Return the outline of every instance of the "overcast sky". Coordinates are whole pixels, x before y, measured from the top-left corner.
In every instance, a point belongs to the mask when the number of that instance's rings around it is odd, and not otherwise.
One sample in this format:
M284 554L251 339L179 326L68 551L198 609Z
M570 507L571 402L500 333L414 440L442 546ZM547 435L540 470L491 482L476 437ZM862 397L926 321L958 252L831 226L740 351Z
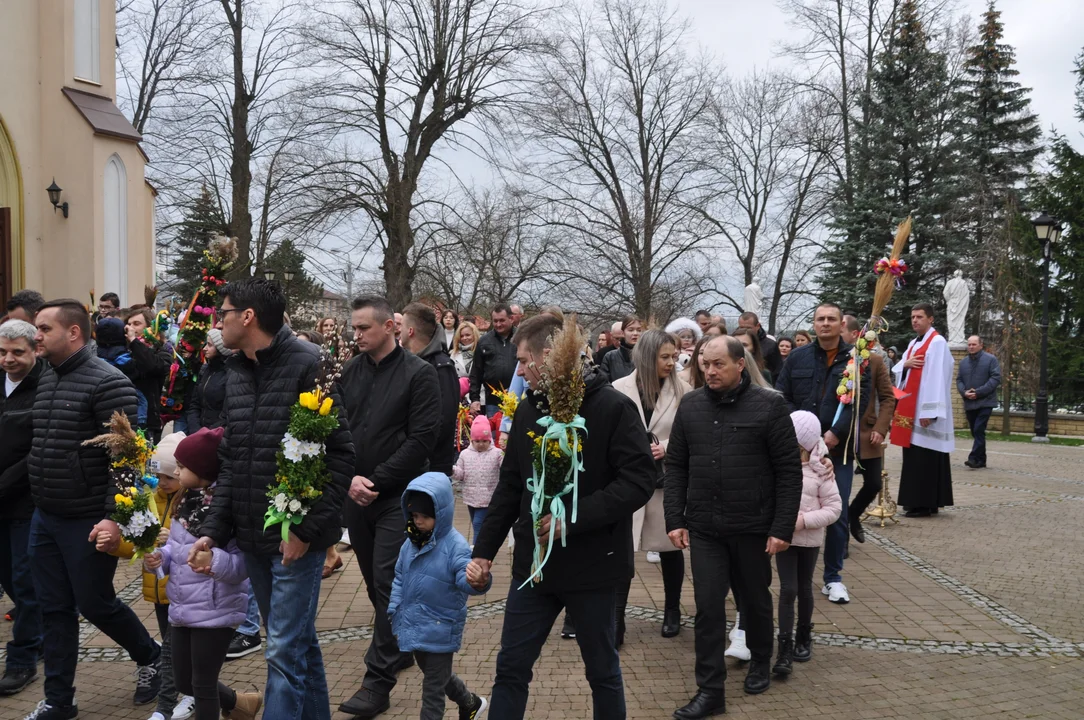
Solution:
M1073 59L1084 47L1084 0L999 0L1006 42L1015 47L1020 84L1032 88L1032 106L1039 115L1044 134L1054 127L1071 138L1077 148L1084 149L1083 128L1074 115L1074 90ZM721 59L731 74L738 75L769 67L786 68L789 61L777 55L779 42L801 38L801 34L788 25L786 17L773 0L676 0L678 11L692 20L692 31L694 40ZM986 0L958 0L957 15L970 14L976 30L987 5Z

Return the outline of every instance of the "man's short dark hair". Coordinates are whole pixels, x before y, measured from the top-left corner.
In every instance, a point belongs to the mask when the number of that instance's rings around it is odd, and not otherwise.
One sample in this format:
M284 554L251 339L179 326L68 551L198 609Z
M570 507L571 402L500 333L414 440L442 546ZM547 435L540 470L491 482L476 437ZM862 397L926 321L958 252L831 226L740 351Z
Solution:
M402 314L404 318L410 318L409 324L416 330L420 339L426 342L431 341L436 333L438 327L436 314L431 308L422 303L415 302L409 304L403 309Z
M225 285L221 293L223 300L228 298L233 306L239 310L252 309L255 315L258 327L265 332L274 335L283 327L287 301L282 288L277 284L263 278L250 277L233 281Z
M153 325L155 318L155 313L146 305L123 309L118 315L126 325L131 318L137 315L142 315L147 326L150 327Z
M745 347L737 337L729 335L724 335L708 339L705 343L703 349L707 349L707 346L719 341L722 341L727 354L731 361L745 360Z
M83 304L77 300L70 298L63 298L44 303L38 312L47 309L56 308L58 321L66 328L78 326L84 341L89 341L91 335L90 316Z
M748 322L752 322L757 325L761 324L760 323L759 318L757 314L751 311L747 311L742 313L739 317L739 320Z
M818 304L818 305L815 309L815 311L825 307L834 308L837 312L842 321L843 315L843 311L841 307L837 304L833 302L829 301L825 301Z
M862 325L858 319L853 315L847 314L843 316L843 324L845 329L849 332L857 332L862 329Z
M702 309L695 312L694 318L697 318L703 316L711 318L711 314L708 310Z
M563 325L563 321L550 314L543 314L525 320L512 340L516 345L525 347L530 352L535 355L541 354L544 349L550 345L552 337Z
M494 305L491 312L493 314L501 313L502 312L510 316L512 315L511 308L509 304L501 302Z
M108 292L99 297L99 303L104 302L110 302L114 307L119 308L120 306L120 298L116 293Z
M928 317L933 318L934 316L934 309L932 304L924 302L916 304L912 307L912 312L917 311L923 311Z
M44 298L39 292L29 289L24 289L14 294L8 301L6 305L6 311L10 313L15 310L21 308L32 318L36 315L39 310L44 306L45 302Z
M363 295L354 299L352 303L352 310L355 311L369 308L373 310L374 316L378 323L383 323L390 319L394 319L395 311L388 301L384 297L377 295Z

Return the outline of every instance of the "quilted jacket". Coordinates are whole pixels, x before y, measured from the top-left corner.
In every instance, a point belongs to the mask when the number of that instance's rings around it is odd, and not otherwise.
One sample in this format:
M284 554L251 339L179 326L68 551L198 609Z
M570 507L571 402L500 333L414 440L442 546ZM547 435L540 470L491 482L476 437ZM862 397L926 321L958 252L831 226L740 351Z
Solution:
M0 394L0 491L0 519L11 520L29 520L34 509L28 477L28 459L33 437L32 415L36 392L40 377L45 368L45 361L39 359L29 374L23 379L10 396L5 398Z
M313 390L321 356L320 347L296 339L288 326L283 326L269 347L257 352L255 362L240 352L227 360L228 375L224 408L225 435L219 447L220 472L212 505L202 531L220 547L224 547L234 533L241 551L262 555L278 555L281 538L279 525L264 531L264 516L268 507L267 489L274 483L277 455L289 423L291 409L301 393ZM341 509L354 471L354 452L342 402L336 394L334 402L339 411L340 426L325 442L325 460L330 476L320 497L300 524L292 526L291 531L300 539L310 544L309 552L323 552L341 537Z
M227 371L225 365L226 357L219 355L203 365L196 384L189 389L185 412L187 423L187 434L193 434L202 428L216 429L224 424L223 405L225 400Z
M116 489L108 474L109 458L106 449L98 446L84 446L83 442L105 432L105 427L116 410L125 413L133 426L137 424L137 394L132 382L120 371L97 357L94 350L86 345L57 367L47 368L41 375L33 411L33 440L28 462L31 490L35 506L44 511L61 517L103 519L113 512Z
M169 539L160 550L163 561L162 567L168 578L166 589L169 601L169 621L172 626L196 628L236 628L243 622L247 614L249 585L244 558L235 541L212 549L211 576L195 572L187 563L188 555L198 538L189 533L181 522L171 524Z
M678 408L665 459L665 487L664 502L667 532L685 528L695 535L716 538L743 534L768 535L789 542L792 538L803 487L803 474L799 449L789 409L781 394L751 384L746 370L737 388L721 393L704 386L685 395Z

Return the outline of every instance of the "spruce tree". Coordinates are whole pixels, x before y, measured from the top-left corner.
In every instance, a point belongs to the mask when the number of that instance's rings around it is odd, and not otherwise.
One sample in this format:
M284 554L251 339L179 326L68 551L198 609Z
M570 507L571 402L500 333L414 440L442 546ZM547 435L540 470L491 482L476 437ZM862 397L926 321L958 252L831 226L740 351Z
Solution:
M203 185L200 195L191 202L176 238L176 255L169 273L178 280L177 294L184 303L190 300L199 285L203 253L207 248L210 240L217 233L226 233L227 224L207 187Z
M877 260L888 254L897 224L912 213L914 220L912 234L903 256L909 266L903 284L884 314L891 328L885 342L902 341L910 332L910 307L917 302L940 302L941 289L954 268L962 239L951 219L961 192L961 153L959 145L959 115L955 105L955 89L950 84L944 55L934 50L922 22L916 0L905 0L900 6L892 28L890 42L876 60L870 85L868 121L855 124L860 152L853 207L838 206L832 224L839 237L825 253L826 266L821 275L824 297L865 318L870 313L876 279L873 269Z
M1030 110L1029 90L1016 82L1015 53L1012 47L1003 43L1003 24L992 0L983 16L978 43L968 49L964 76L958 102L963 111L963 145L966 167L966 196L962 204L967 212L965 230L968 244L967 253L960 261L965 273L975 284L972 327L978 331L990 329L982 327L983 319L991 317L992 289L1001 260L996 254L1001 243L991 241L1006 223L1006 209L1017 204L1025 180L1040 150L1041 131L1037 115Z

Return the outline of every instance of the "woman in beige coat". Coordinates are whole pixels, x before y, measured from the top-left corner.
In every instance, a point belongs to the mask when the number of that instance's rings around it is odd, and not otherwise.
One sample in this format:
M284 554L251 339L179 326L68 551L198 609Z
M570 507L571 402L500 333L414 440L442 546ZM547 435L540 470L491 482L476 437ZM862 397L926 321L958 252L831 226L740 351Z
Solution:
M633 549L659 553L664 583L665 597L662 636L671 638L680 632L680 598L684 572L684 557L682 551L676 550L667 536L663 509L662 468L671 429L681 397L692 389L676 372L679 343L675 337L661 330L654 329L643 333L633 351L632 357L636 370L630 375L613 382L614 388L629 397L636 405L647 433L658 471L657 488L646 506L635 513L633 520ZM618 637L622 638L624 610L627 603L628 587L618 589L617 617L618 621Z

